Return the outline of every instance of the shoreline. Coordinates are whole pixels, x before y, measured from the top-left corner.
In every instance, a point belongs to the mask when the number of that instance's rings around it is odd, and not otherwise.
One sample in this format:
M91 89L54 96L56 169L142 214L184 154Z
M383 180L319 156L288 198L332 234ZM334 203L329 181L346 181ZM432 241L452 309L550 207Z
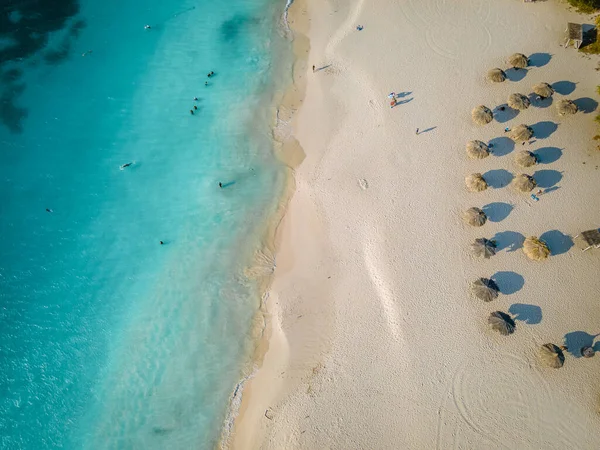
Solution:
M265 391L261 386L266 368L265 355L271 350L278 355L280 363L286 359L285 337L281 333L277 321L273 319L277 314L276 304L270 301L270 289L274 280L277 254L282 238L282 230L289 204L296 190L294 170L300 165L305 157L304 151L291 132L295 114L302 103L306 83L296 76L302 65L306 63L309 43L306 36L290 25L295 21L293 11L307 0L288 0L282 18L285 22L290 36L293 58L291 66L292 71L290 83L279 96L275 96L273 103L274 113L272 130L273 154L287 170L286 179L275 210L267 222L262 242L254 258L254 263L246 269L246 276L258 281L257 291L261 299L259 308L253 320L251 331L255 344L248 363L242 373L247 373L238 383L233 391L220 439L216 448L244 448L253 432L245 428L245 422L255 420L260 411L250 402L253 390ZM271 256L274 263L273 272L267 275L264 274L264 259L271 261ZM258 266L258 273L253 273Z
M253 377L244 387L240 411L233 429L231 448L442 448L454 445L470 448L499 445L503 433L513 433L525 448L585 447L600 440L598 433L582 431L597 426L597 390L587 391L596 362L569 357L565 367L558 372L541 369L535 360L535 348L547 341L561 344L573 338L572 333L595 334L592 292L600 288L592 267L599 255L559 251L540 266L526 260L522 253L505 247L491 260L475 261L468 251L469 242L478 237L529 235L567 236L600 223L600 216L584 204L594 194L598 156L592 150L594 90L590 59L560 45L565 21L585 21L554 1L528 5L520 2L480 3L478 9L428 1L370 5L358 0L344 6L332 1L319 4L306 0L291 7L290 29L310 40L310 62L327 67L311 78L307 59L293 76L308 76L299 111L293 115L293 133L307 153L293 180L296 187L276 231L277 267L265 304L266 328ZM505 176L524 170L514 166L513 157L521 148L507 148L482 161L469 161L464 154L464 143L471 139L496 140L502 150L504 125L533 124L540 140L527 150L557 155L532 170L549 191L536 205L499 182L481 194L466 193L463 177L472 172ZM571 118L557 117L553 107L535 106L511 118L479 128L471 123L470 110L478 104L499 105L513 92L529 93L533 84L543 81L557 84L557 99L567 96L582 100L588 111ZM503 65L507 55L517 50L540 59L520 77L492 86L485 79L486 69ZM540 318L529 322L515 314L519 331L507 339L488 330L485 319L492 310L516 311L525 307L540 309ZM492 276L514 284L492 304L482 304L469 297L468 282L477 276ZM467 229L460 221L461 210L474 205L507 209L502 218L494 217L481 229ZM385 96L393 89L402 90L408 102L390 110ZM466 24L478 22L477 39L463 33ZM564 312L564 300L577 297L579 308ZM563 274L578 274L574 281L555 282Z

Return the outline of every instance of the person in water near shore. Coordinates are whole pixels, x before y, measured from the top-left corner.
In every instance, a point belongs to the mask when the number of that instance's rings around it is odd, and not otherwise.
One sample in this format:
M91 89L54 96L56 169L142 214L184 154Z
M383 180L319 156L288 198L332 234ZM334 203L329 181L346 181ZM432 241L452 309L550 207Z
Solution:
M46 212L53 213L53 210L48 208L46 208Z
M206 80L205 85L206 86L208 86L208 82Z
M194 101L198 101L198 97L194 97L193 99Z
M223 188L223 186L221 182L218 183L218 184L220 188Z
M197 110L198 109L196 105L193 106L194 110Z
M191 116L192 115L194 115L194 111L192 108L190 111Z
M164 243L161 239L160 244L161 245L165 244Z
M147 25L144 26L144 29L148 30L151 29L151 26L147 24Z
M128 162L130 163L126 163L120 166L121 171L122 170L132 165L134 163L132 162Z

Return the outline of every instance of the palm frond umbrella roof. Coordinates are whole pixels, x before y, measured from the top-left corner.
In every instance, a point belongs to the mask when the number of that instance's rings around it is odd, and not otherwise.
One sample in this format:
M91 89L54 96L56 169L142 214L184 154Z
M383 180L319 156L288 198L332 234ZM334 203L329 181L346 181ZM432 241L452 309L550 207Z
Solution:
M508 62L510 66L514 68L518 68L522 69L527 67L529 63L528 59L524 54L520 53L515 53L508 58Z
M524 150L515 154L514 160L517 165L524 167L531 167L537 163L537 159L535 155L531 152Z
M532 176L525 174L517 174L510 184L517 190L524 193L528 193L535 188L537 184L535 180Z
M562 99L557 102L556 107L559 115L572 115L578 112L578 108L576 104L572 101L568 99Z
M488 145L483 142L478 140L472 140L467 143L466 148L467 155L472 159L482 159L486 157L490 154Z
M472 192L479 192L483 191L487 189L488 185L481 173L475 173L468 175L465 179L465 183L468 190Z
M561 368L564 364L565 358L563 352L559 347L552 343L548 343L543 345L539 348L538 355L540 362L544 365L548 367L555 368Z
M484 125L490 123L493 119L493 114L491 110L487 107L483 105L479 105L472 110L472 118L475 123L479 125Z
M525 95L518 93L514 93L509 95L507 103L511 108L518 110L524 110L529 107L531 103L529 99Z
M501 334L506 336L511 334L515 331L516 325L513 319L507 314L500 311L492 312L488 318L488 324L490 324L492 329L499 332Z
M496 83L505 81L506 79L506 75L504 71L499 68L495 68L490 70L489 69L487 76L488 80L489 80Z
M516 142L521 142L528 141L533 135L533 129L525 124L520 124L510 130L509 135L510 139Z
M485 302L490 302L498 297L499 289L497 285L493 280L485 278L480 278L471 283L471 289L475 296L481 300Z
M488 259L496 254L496 242L492 241L485 238L477 238L471 245L471 250L474 256L478 257L482 257Z
M554 90L548 83L542 82L533 86L533 89L534 93L544 98L550 97L554 94Z
M471 207L462 214L463 220L468 224L472 226L479 227L485 224L487 217L485 213L480 209L475 207Z
M545 242L534 236L526 238L523 244L523 250L527 257L533 260L537 261L541 261L547 259L550 254L550 250Z

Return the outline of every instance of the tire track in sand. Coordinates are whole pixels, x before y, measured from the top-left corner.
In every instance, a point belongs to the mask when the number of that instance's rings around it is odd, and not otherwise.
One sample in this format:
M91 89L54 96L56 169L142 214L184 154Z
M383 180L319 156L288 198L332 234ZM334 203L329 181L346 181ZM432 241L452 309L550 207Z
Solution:
M484 53L491 45L491 34L486 22L488 22L491 14L489 1L481 0L460 1L452 0L409 0L401 4L401 8L406 20L416 28L418 32L424 33L424 41L433 52L445 58L452 59L458 59L473 54ZM472 17L474 14L477 18L477 22L467 22L450 18ZM477 48L463 47L463 42L468 42Z
M375 255L384 255L386 252L379 251L376 245L366 241L363 250L365 265L367 272L376 292L376 297L380 305L388 328L395 340L401 339L399 324L400 322L400 314L395 299L395 295L389 287L384 273L377 267L380 263L377 259Z
M436 441L436 449L448 449L449 439L454 440L454 447L466 448L474 443L468 439L469 431L478 435L495 448L519 448L514 445L521 440L522 448L543 448L550 440L555 448L579 448L580 437L585 435L585 427L577 424L577 419L565 421L553 414L553 410L564 407L565 403L556 398L545 378L536 368L532 368L526 360L510 353L498 352L492 358L462 361L453 376L452 382L441 401L438 411L438 423Z

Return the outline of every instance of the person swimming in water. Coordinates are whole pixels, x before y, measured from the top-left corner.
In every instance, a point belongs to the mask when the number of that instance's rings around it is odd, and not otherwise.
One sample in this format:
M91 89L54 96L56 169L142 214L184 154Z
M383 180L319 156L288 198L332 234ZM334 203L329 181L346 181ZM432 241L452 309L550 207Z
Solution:
M130 163L126 163L120 166L121 171L122 170L132 165L134 163L132 162L128 162Z
M144 29L148 30L151 29L151 26L147 24L144 26Z
M194 110L197 110L198 109L196 105L193 106Z
M53 213L53 210L48 208L46 208L46 212Z

